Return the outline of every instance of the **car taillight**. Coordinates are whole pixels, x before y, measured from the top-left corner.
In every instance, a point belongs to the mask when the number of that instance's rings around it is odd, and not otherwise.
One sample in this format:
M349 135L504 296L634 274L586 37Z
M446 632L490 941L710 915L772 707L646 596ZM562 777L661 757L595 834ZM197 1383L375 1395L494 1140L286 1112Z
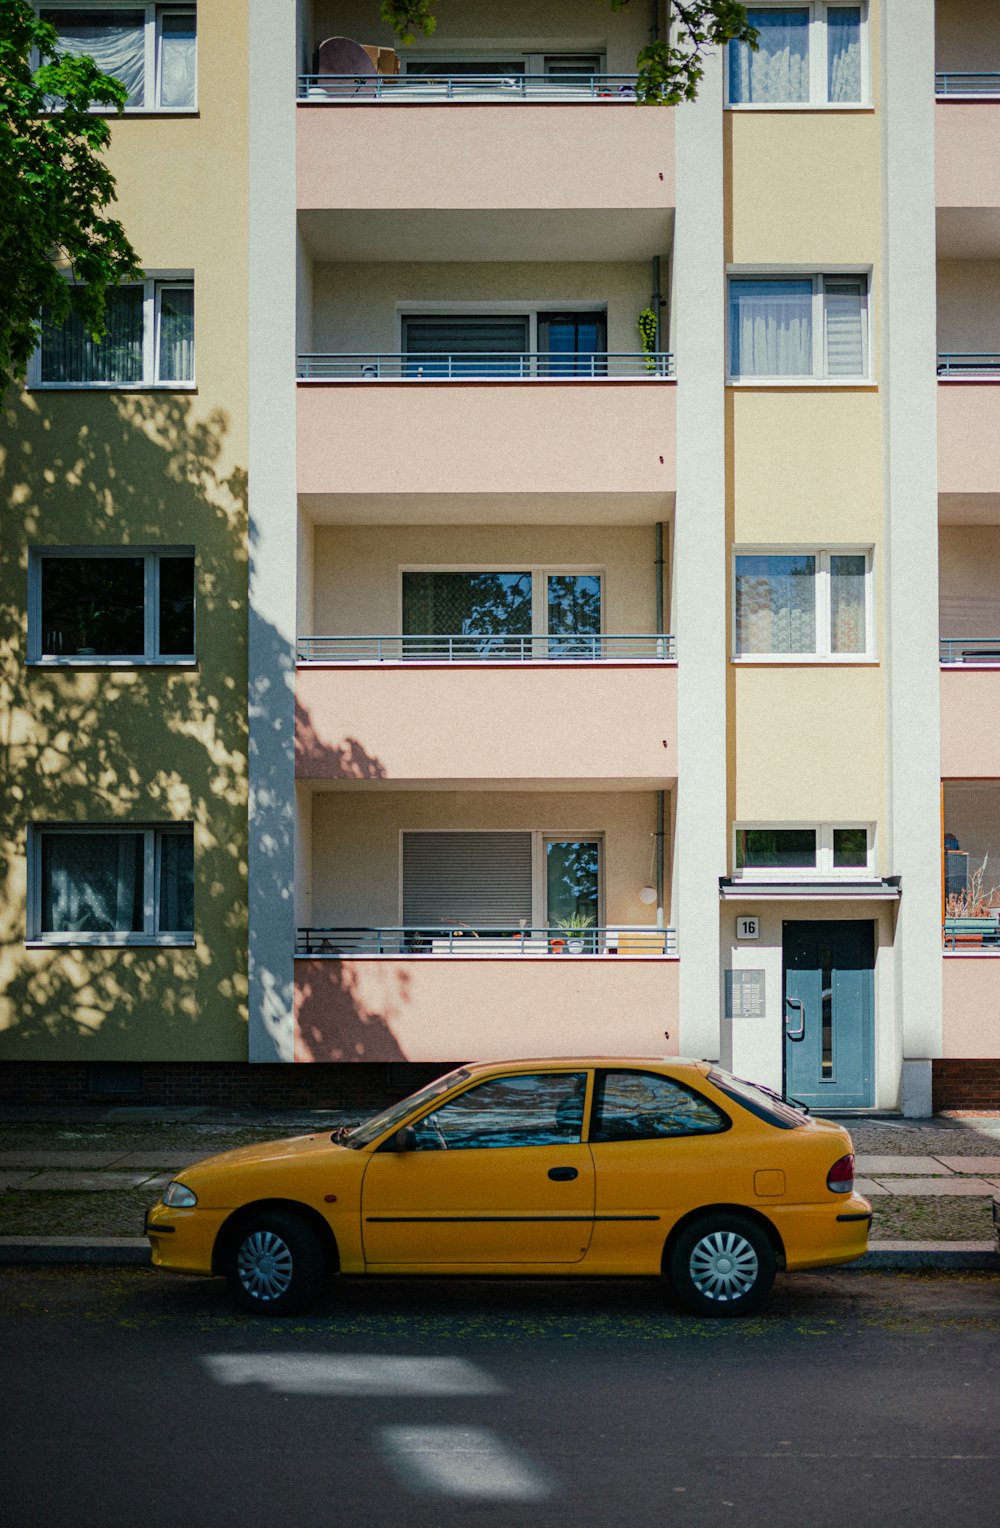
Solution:
M840 1158L830 1169L827 1179L827 1186L831 1191L839 1193L849 1193L853 1191L854 1177L854 1154L849 1154Z

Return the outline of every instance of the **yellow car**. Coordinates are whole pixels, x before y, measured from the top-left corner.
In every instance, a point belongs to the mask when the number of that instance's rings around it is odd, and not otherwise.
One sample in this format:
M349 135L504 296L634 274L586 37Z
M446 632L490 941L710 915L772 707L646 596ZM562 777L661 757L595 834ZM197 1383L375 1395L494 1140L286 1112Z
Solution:
M777 1268L797 1270L850 1262L866 1252L871 1206L853 1191L853 1153L849 1133L707 1063L666 1060L590 1058L463 1066L347 1132L306 1136L225 1152L183 1170L145 1220L155 1266L173 1271L226 1275L236 1300L249 1311L278 1315L304 1308L331 1274L665 1275L686 1306L705 1315L741 1315L765 1300Z

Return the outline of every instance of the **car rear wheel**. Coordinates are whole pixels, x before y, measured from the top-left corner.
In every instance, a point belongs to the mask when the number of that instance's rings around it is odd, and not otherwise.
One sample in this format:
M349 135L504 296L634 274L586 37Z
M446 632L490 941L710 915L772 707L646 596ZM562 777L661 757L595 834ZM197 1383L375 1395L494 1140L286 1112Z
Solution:
M702 1315L726 1317L742 1316L759 1308L771 1289L776 1269L774 1250L764 1229L751 1219L734 1214L701 1217L682 1232L672 1250L669 1262L669 1273L675 1293L688 1308Z
M283 1315L300 1311L317 1298L322 1287L324 1272L322 1251L313 1231L294 1215L277 1211L263 1211L242 1220L231 1239L226 1260L226 1274L233 1297L245 1309L256 1314Z

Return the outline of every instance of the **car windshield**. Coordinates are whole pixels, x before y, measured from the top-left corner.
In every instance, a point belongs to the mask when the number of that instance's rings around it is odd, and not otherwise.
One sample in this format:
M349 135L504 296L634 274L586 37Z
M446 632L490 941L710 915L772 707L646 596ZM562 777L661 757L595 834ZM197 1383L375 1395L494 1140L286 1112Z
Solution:
M803 1107L797 1108L762 1086L736 1077L720 1068L712 1068L708 1074L708 1080L721 1091L741 1104L755 1116L779 1128L786 1129L795 1128L804 1124L807 1111Z
M422 1089L357 1125L344 1139L342 1144L352 1149L361 1149L395 1126L423 1104L429 1103L449 1090L458 1083L467 1079L471 1074L463 1068L458 1068L433 1081Z

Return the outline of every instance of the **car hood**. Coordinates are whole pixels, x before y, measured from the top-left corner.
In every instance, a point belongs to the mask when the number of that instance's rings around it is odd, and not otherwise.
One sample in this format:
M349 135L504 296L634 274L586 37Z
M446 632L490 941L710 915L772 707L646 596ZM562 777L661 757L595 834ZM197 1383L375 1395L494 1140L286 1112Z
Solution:
M318 1152L336 1155L343 1153L347 1148L333 1143L328 1132L259 1143L204 1157L177 1175L182 1181L206 1168L212 1171L233 1169L240 1170L251 1166L282 1162L298 1158L306 1158Z

